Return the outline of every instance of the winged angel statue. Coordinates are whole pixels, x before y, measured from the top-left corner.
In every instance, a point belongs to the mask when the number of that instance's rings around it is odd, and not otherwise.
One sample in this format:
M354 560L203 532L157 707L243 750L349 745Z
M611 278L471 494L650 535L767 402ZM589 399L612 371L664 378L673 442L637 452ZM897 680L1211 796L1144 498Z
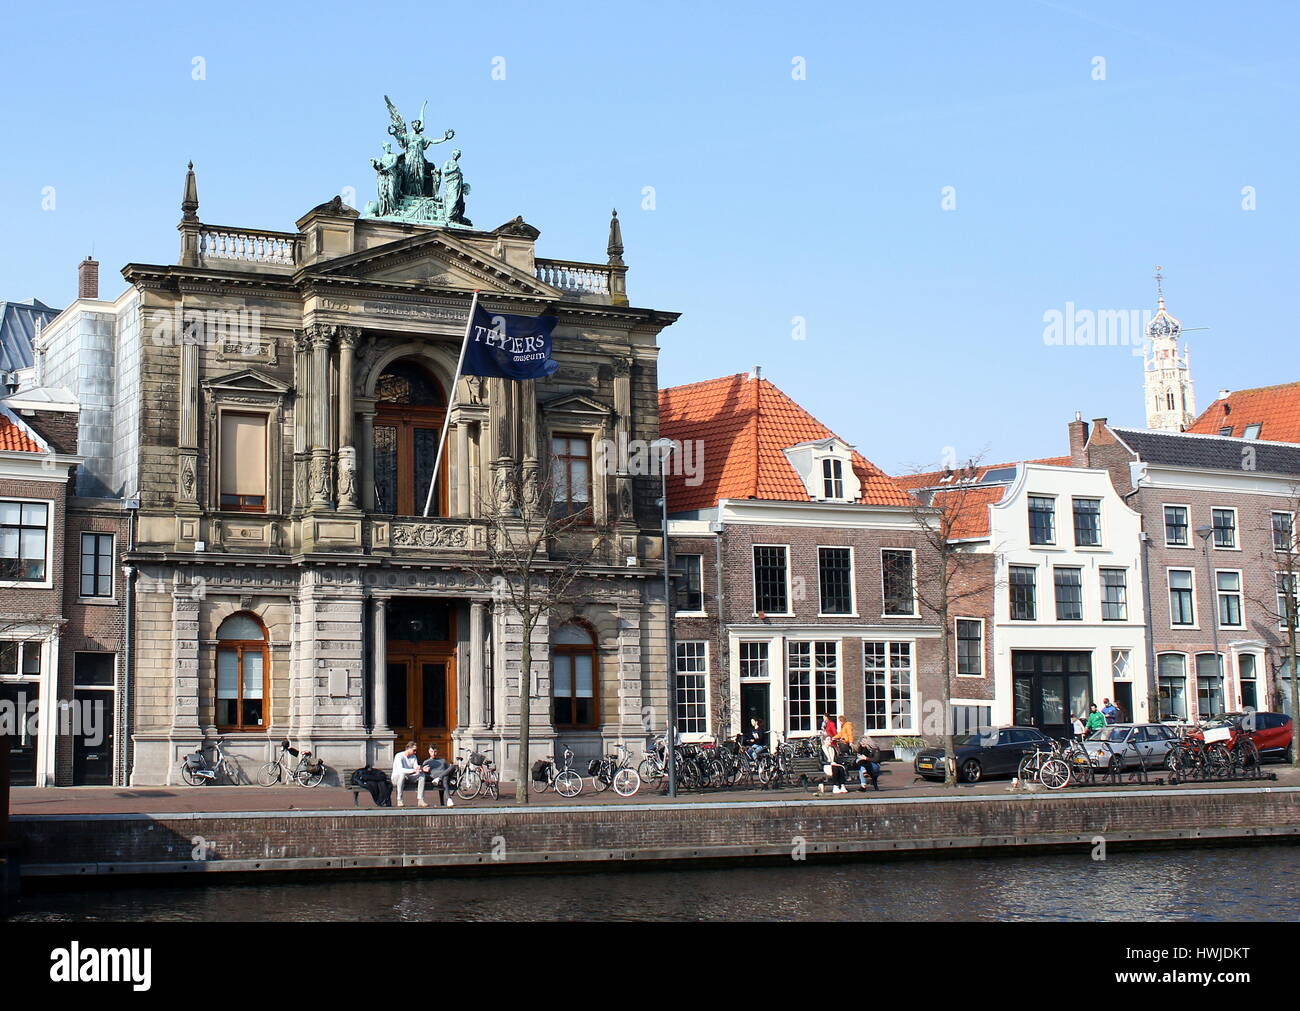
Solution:
M384 142L382 156L371 161L377 175L377 212L381 217L400 213L408 197L418 204L425 201L434 202L438 196L441 173L436 165L426 160L425 151L431 146L449 141L455 136L449 128L440 139L433 139L424 133L427 100L421 108L420 117L407 124L389 97L384 98L392 122L386 130L397 142L401 152L393 152L391 142Z

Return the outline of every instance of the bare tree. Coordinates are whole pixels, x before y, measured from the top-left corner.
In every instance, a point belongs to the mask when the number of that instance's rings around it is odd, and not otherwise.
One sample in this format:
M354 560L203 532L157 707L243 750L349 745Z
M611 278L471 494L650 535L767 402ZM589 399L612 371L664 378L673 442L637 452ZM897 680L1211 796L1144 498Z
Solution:
M909 556L895 556L894 570L886 563L886 574L912 582L920 611L932 613L940 624L945 762L945 784L951 787L957 784L955 729L951 700L953 695L953 618L962 602L982 597L995 589L993 555L969 550L961 544L971 512L988 501L977 481L981 468L978 456L956 469L945 469L936 484L942 487L919 498L908 508L924 551L918 551L915 573Z
M544 480L517 465L495 471L493 500L480 503L479 516L486 521L484 564L469 567L479 581L492 592L495 599L508 605L522 624L522 638L519 678L519 752L516 773L516 801L522 805L528 803L529 757L532 681L532 651L534 630L582 599L574 585L604 553L610 534L608 524L595 525L591 505L580 511L569 511L556 494L554 474Z
M1300 531L1295 527L1300 514L1300 484L1292 486L1284 509L1273 512L1278 517L1265 532L1267 548L1260 556L1274 574L1273 594L1252 594L1251 598L1272 620L1276 621L1285 637L1283 648L1288 661L1289 679L1285 679L1279 671L1278 678L1279 705L1285 692L1284 681L1288 680L1292 729L1291 758L1293 766L1300 767L1300 695L1297 683L1297 658L1300 635Z

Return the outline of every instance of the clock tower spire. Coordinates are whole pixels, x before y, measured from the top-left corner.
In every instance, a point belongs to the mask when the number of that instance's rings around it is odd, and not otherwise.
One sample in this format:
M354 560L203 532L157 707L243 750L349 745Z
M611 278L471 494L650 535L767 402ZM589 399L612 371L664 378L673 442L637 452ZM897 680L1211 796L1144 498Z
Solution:
M1182 324L1167 311L1164 298L1162 267L1157 266L1155 277L1157 284L1157 311L1146 327L1146 352L1144 356L1144 387L1148 429L1182 431L1190 427L1196 416L1189 351L1185 344L1180 345Z

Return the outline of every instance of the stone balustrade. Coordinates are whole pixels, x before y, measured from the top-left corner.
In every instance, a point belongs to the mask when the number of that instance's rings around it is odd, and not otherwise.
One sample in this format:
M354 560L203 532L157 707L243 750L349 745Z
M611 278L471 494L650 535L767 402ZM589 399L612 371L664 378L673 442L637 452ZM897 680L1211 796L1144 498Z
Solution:
M563 291L584 295L610 296L612 289L612 268L606 265L540 258L535 261L535 276L543 282Z
M201 262L209 260L232 260L244 262L293 266L297 261L298 234L251 229L240 229L204 224L199 228L199 256Z

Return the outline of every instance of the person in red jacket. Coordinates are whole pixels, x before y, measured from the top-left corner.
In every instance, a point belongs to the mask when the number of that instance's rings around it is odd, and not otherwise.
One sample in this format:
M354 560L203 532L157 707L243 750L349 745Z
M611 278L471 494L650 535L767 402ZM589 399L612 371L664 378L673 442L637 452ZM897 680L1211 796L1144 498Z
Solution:
M837 726L835 721L830 714L824 714L823 718L822 731L824 739L828 740L835 737L837 730Z

